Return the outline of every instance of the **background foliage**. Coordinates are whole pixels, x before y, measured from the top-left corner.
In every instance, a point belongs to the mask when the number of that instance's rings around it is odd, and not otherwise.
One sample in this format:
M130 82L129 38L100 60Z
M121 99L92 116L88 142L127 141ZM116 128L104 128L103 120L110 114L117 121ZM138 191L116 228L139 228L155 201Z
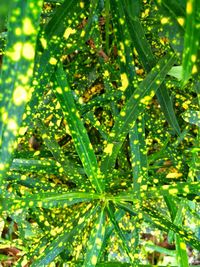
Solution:
M27 1L13 0L9 2L1 1L0 41L1 57L0 107L0 261L2 266L149 266L155 265L185 267L197 263L197 253L200 249L199 210L200 173L199 168L199 95L200 91L199 74L200 5L198 0L160 1L132 0L93 0Z

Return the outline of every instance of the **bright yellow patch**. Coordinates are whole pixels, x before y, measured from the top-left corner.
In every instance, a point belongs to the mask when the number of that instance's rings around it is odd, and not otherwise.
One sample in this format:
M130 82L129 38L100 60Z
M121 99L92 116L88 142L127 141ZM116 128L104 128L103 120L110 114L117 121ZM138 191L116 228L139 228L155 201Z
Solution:
M17 122L13 119L9 119L7 123L8 127L8 129L12 131L16 131L18 127Z
M126 113L123 111L121 111L120 114L123 118L124 117L126 116Z
M51 57L49 61L50 64L52 65L56 65L57 63L57 59L53 57Z
M84 2L80 2L80 6L83 10L84 6Z
M18 36L21 35L21 28L17 27L15 30L15 34Z
M43 48L46 49L47 47L47 40L43 37L41 37L40 40L41 43Z
M94 265L96 265L97 261L97 258L94 254L91 259L91 263Z
M183 26L185 22L184 18L182 17L178 17L177 20L179 24L179 25Z
M109 76L109 72L106 70L105 69L104 76L107 77Z
M149 96L145 96L144 98L139 101L143 104L148 105L151 100L151 97Z
M191 60L193 63L196 62L196 58L197 59L196 55L192 55L191 58Z
M121 81L122 85L119 89L123 91L125 91L128 86L129 83L128 78L126 73L122 73L120 76L121 76Z
M192 1L190 0L188 2L187 0L186 12L187 14L191 14L193 9L192 5Z
M64 38L67 39L68 39L68 38L70 35L75 33L76 31L77 30L70 28L72 27L68 27L65 31L64 34Z
M22 46L23 46L22 42L18 42L12 47L14 48L10 51L8 51L6 52L7 56L11 58L11 60L16 61L18 61L20 59L21 55Z
M113 144L107 144L107 145L104 149L104 153L111 155L112 153L113 148Z
M16 106L20 106L23 102L26 102L27 98L27 94L26 89L20 86L18 86L14 91L13 97L13 101Z
M178 178L183 176L183 174L182 173L174 172L170 172L172 173L168 173L166 176L166 178Z
M197 66L195 64L192 69L192 74L194 74L198 72Z
M163 17L161 20L161 24L167 24L169 22L169 18L167 17Z
M186 250L186 246L184 242L180 242L180 247L182 250Z
M24 44L22 54L24 58L29 60L33 60L35 55L35 52L33 44L32 44L28 42Z
M32 23L33 22L29 19L31 18L26 17L28 18L24 18L23 23L23 32L27 35L31 35L36 33L36 30Z
M173 194L171 195L176 194L178 193L178 190L175 188L171 189L169 189L169 194Z

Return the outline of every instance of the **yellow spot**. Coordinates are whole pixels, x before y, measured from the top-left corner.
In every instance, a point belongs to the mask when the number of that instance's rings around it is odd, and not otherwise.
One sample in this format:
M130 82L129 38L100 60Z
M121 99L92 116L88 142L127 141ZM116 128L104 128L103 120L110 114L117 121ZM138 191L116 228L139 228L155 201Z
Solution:
M97 261L97 258L94 254L91 259L91 263L94 265L96 265Z
M80 2L80 6L83 10L84 6L84 2Z
M111 155L112 153L113 148L113 144L107 144L107 145L104 149L104 153Z
M107 77L109 76L109 72L106 70L105 69L104 76Z
M17 130L18 125L17 124L15 120L13 119L9 119L7 123L8 127L8 129L13 131Z
M80 37L84 37L86 32L84 31L86 30L83 30L80 35Z
M167 24L169 22L169 18L167 17L163 17L161 20L161 24Z
M52 236L56 236L57 235L57 231L56 233L55 229L52 229L50 232L50 233Z
M44 221L45 219L43 215L40 215L39 218L40 221Z
M144 98L140 100L141 103L147 105L148 105L151 100L151 96L145 96Z
M192 1L190 0L188 1L187 2L186 13L189 14L193 13L192 12Z
M100 246L102 242L103 241L99 238L96 238L95 243Z
M21 178L21 180L26 180L26 175L22 175ZM30 203L29 202L29 204L30 204Z
M30 60L34 59L35 53L34 47L33 44L27 42L27 43L24 44L22 53L23 57L29 60Z
M70 28L72 27L68 27L65 31L64 34L64 38L67 39L68 39L68 38L70 35L75 33L76 31L77 30Z
M172 172L173 173L168 173L166 176L166 178L178 178L182 176L183 174L182 173Z
M80 218L78 222L78 225L84 222L84 218Z
M184 242L180 242L180 247L182 250L186 250L186 246Z
M45 221L44 224L45 226L49 226L50 225L48 221Z
M29 203L29 206L33 206L34 204L33 200L32 202L31 200Z
M122 26L124 23L124 19L120 18L119 21Z
M139 94L135 94L137 95L134 95L134 99L138 99L139 98Z
M27 98L27 93L25 89L26 88L24 88L20 86L18 86L14 91L13 97L13 101L16 106L20 106L23 102L26 102Z
M7 51L6 55L12 59L10 60L17 61L19 60L21 56L22 44L21 42L17 42L13 47L14 48L10 51Z
M126 113L123 111L121 111L120 114L123 118L124 117L126 116Z
M175 188L171 188L173 189L169 189L169 194L177 194L178 192L179 191Z
M3 163L0 163L0 170L4 170L5 166Z
M31 19L30 21L30 17L29 19L28 17L24 19L23 22L23 31L26 35L30 35L35 34L36 31L33 25Z
M198 72L197 66L195 65L193 65L192 72L192 74L194 74Z
M183 26L185 21L184 18L180 17L178 17L177 20L178 21L179 25Z
M21 266L26 266L28 262L27 258L25 257L21 263Z
M40 40L41 43L43 48L46 49L47 47L47 40L43 37L41 37Z
M196 60L196 55L192 55L191 57L191 61L194 63Z
M21 28L17 27L15 30L15 34L18 36L21 35Z
M49 61L50 64L52 65L56 65L57 61L57 59L53 57L51 57Z
M121 85L120 90L125 91L128 86L129 83L128 78L126 73L124 73L120 75L121 77L122 87Z

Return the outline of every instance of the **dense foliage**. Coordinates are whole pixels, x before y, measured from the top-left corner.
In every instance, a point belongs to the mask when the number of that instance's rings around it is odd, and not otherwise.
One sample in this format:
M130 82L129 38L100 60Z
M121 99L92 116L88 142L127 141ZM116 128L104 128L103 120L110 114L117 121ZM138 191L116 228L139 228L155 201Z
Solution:
M186 267L197 262L195 256L200 249L199 206L200 197L199 140L199 99L200 87L199 76L200 4L198 0L98 0L48 0L13 0L2 2L0 29L1 69L0 92L0 260L2 266L142 266L162 265ZM193 258L187 256L193 253Z

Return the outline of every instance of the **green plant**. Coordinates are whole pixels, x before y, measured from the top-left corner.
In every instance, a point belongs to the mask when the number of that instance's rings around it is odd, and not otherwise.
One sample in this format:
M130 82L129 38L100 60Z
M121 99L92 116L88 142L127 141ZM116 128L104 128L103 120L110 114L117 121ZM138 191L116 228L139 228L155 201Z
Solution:
M198 221L199 217L199 199L200 179L198 158L199 146L199 99L198 51L200 14L198 0L178 1L132 1L128 0L76 1L52 1L13 0L9 5L8 19L1 33L1 49L3 56L1 72L0 107L0 154L1 248L15 247L19 250L14 265L22 266L147 266L141 258L142 250L145 246L157 251L177 258L176 265L189 267L186 244L197 250L200 249ZM170 242L175 244L174 250L168 250L157 244L146 244L141 237L146 228L159 230L166 233ZM4 259L2 254L2 262L6 262L9 257Z

